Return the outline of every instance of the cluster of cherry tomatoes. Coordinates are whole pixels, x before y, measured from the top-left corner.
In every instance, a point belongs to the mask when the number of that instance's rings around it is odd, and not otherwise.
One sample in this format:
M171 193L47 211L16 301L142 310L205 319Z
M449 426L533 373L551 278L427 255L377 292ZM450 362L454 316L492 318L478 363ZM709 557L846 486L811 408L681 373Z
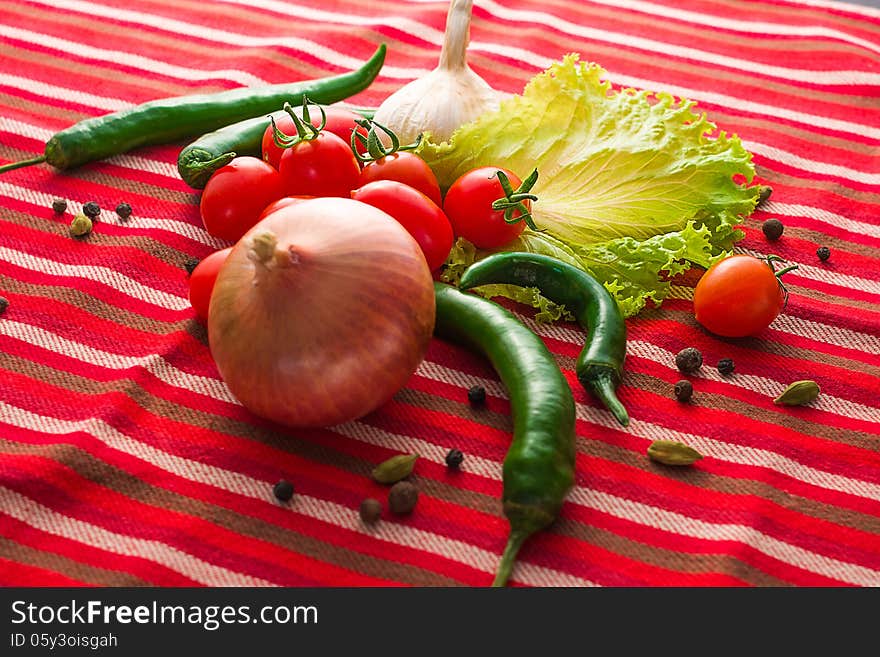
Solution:
M262 159L243 155L214 172L201 196L200 213L206 230L213 236L235 243L264 217L279 208L315 197L346 197L377 207L398 221L419 244L430 269L436 273L446 261L456 237L464 237L480 249L496 249L514 240L524 230L531 196L516 204L510 201L511 190L521 188L522 182L516 174L501 167L477 167L458 178L443 195L434 173L423 159L409 150L402 150L391 133L379 126L393 140L390 148L380 143L376 127L351 110L333 106L295 114L290 111L279 114L267 128L262 141ZM206 319L212 286L229 250L224 248L201 261L190 276L190 300L199 318ZM500 209L497 202L509 199Z

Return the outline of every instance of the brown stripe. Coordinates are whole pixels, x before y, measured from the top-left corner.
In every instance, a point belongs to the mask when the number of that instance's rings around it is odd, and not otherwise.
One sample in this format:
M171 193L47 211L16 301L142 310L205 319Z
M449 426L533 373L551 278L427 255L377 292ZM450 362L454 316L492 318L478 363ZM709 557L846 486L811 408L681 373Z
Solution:
M138 207L138 201L126 197L126 193L133 194L180 205L198 207L200 196L195 192L180 192L164 186L150 184L142 180L117 175L97 169L94 165L88 164L64 171L64 177L91 183L106 188L104 192L98 191L91 200L95 200L108 210L112 210L122 200L129 201L134 210ZM12 161L17 161L32 157L37 153L33 151L25 151L10 145L0 144L0 158ZM188 208L181 208L180 219L185 219L184 212L198 216L198 211ZM137 220L137 213L135 210L129 222L133 225Z
M643 543L627 539L617 534L598 527L587 526L567 518L563 515L551 526L550 531L574 538L628 558L660 568L691 574L716 573L734 576L752 586L788 586L786 582L770 575L732 555L695 552L681 552L675 549L652 547L648 550Z
M880 451L876 435L852 430L842 430L838 428L808 421L793 415L784 415L762 408L757 408L745 402L718 394L701 391L697 381L695 394L690 403L694 406L727 411L756 421L781 427L810 437L830 441L836 444L843 444L870 452ZM660 396L670 397L670 385L667 381L638 372L628 371L625 378L627 386L648 391Z
M105 233L101 231L101 224L110 222L98 220L88 238L88 242L100 247L124 247L136 249L158 260L180 268L181 272L181 292L186 290L186 271L183 266L191 256L147 235L124 235ZM44 233L72 239L69 234L69 224L72 218L70 210L63 218L56 218L48 207L42 215L51 217L52 221L45 221L41 216L38 220L32 215L7 208L0 208L0 219L16 225L22 226ZM128 225L135 225L137 219L134 215Z
M853 253L868 259L880 260L880 249L870 246L840 238L817 231L801 227L786 225L784 235L815 243L816 248L821 245L829 247L833 252L838 250L842 252ZM751 216L746 219L745 225L759 231L764 218L760 219ZM849 300L856 304L860 304L864 310L876 312L880 310L877 304L862 302L858 300ZM820 262L817 257L816 264Z
M16 371L44 382L87 394L97 394L111 390L118 390L125 393L150 412L188 424L256 440L277 449L366 478L374 464L329 449L309 441L296 440L227 418L200 412L153 397L135 382L120 380L102 383L7 355L3 367L11 371ZM185 513L191 513L226 526L235 531L266 539L283 546L295 544L297 550L307 555L310 544L298 536L293 544L288 531L252 519L242 518L228 511L187 499L185 506L178 507ZM494 515L499 515L499 501L492 497L427 478L418 478L419 485L426 494L467 508ZM622 538L623 544L629 546L627 556L661 564L670 568L676 567L676 553ZM176 509L179 502L167 491L160 489L144 499L153 500L161 492L169 498L163 497L162 506ZM130 496L147 495L143 489L148 488L143 481L133 478L131 490L119 491ZM313 545L315 558L328 560L326 544ZM719 557L721 561L714 567L704 563L713 572L723 572L728 559ZM340 548L339 563L343 565L351 553ZM417 581L415 573L408 573L409 578L395 574L400 581ZM114 478L103 474L96 481L110 485ZM591 536L592 528L581 531L582 536ZM366 572L366 564L357 563L360 572ZM432 573L425 582L437 583ZM376 576L388 576L387 572L379 570ZM102 467L111 468L108 464L99 463ZM750 570L749 566L743 564L742 569ZM116 490L119 484L112 484Z
M106 80L108 71L92 63L84 64L71 59L57 56L48 52L30 50L26 48L7 45L4 49L4 57L20 63L23 68L38 67L51 72L52 79L64 79L64 74L73 73L86 79L79 81L78 85L87 91L90 87L87 81L91 77L101 84ZM181 95L193 92L192 87L167 81L163 82L113 69L112 74L114 83L127 85L131 89L137 89L148 96L169 95ZM215 90L220 90L219 85Z
M136 314L125 309L116 307L97 298L65 285L52 286L25 282L0 273L0 288L10 293L50 299L68 304L102 319L114 322L144 332L165 336L184 330L188 332L201 342L206 343L205 329L203 325L194 320L182 320L171 323Z
M880 205L880 194L855 189L833 181L816 178L802 178L778 172L760 165L755 165L756 172L759 177L767 181L771 186L775 183L795 187L817 189L855 201L867 204Z
M838 149L850 151L869 156L876 156L877 146L842 137L830 135L801 128L767 118L759 118L735 114L716 107L711 110L711 119L721 128L730 133L737 133L744 135L748 132L747 128L756 128L773 132Z
M59 554L25 545L6 537L0 536L0 556L15 562L32 566L55 572L86 584L107 587L113 586L134 587L152 586L151 584L129 573L96 567L69 558Z
M71 445L33 445L16 443L0 438L4 453L27 454L50 459L70 468L84 478L146 505L198 518L241 535L268 542L284 549L369 576L420 586L451 586L457 584L454 580L435 573L394 561L382 559L354 552L291 530L193 498L176 494L164 488L154 486Z

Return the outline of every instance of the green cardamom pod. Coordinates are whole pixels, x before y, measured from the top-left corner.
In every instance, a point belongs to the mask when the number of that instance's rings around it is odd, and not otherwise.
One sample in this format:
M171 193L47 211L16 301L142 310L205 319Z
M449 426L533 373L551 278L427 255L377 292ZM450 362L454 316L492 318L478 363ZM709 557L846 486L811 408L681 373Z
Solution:
M791 383L774 401L775 404L795 405L801 405L806 404L816 399L819 395L820 389L817 383L811 380L801 380Z
M384 484L393 484L405 478L412 472L415 462L418 457L418 454L401 454L390 458L376 466L372 471L371 476L376 482Z
M648 448L647 453L650 459L667 465L682 466L690 465L703 457L701 454L691 447L680 442L665 440L658 440L653 442Z
M89 234L92 231L93 224L90 218L83 214L77 214L73 219L69 227L69 231L72 236L79 237Z

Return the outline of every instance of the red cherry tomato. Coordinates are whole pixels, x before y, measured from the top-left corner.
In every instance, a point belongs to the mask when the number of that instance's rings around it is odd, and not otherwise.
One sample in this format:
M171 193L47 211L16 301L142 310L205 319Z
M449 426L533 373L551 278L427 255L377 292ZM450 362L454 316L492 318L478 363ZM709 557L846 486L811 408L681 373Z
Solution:
M282 208L295 205L309 199L314 198L310 196L287 196L270 203L263 211L259 217L258 222L274 212Z
M349 197L351 190L357 187L360 173L360 167L349 145L336 135L322 131L315 139L300 142L285 150L281 157L278 170L282 180L282 186L285 194L290 196L307 195L322 197Z
M378 180L391 180L403 183L418 190L427 196L438 206L442 206L442 198L438 182L432 170L422 158L410 152L399 151L365 164L360 176L360 185L365 185Z
M189 279L189 300L198 318L203 321L207 321L211 294L219 272L227 257L233 248L229 247L211 254L199 262L193 270Z
M364 118L350 110L339 107L325 107L326 123L323 130L338 136L346 143L350 143L351 131L356 128L365 138L368 134L366 129L356 124L355 120ZM262 159L277 169L283 149L277 146L274 141L271 123L264 133L262 141ZM291 136L296 136L297 131L293 120L287 112L283 112L274 114L277 127L285 134ZM316 127L320 126L321 114L319 110L310 108L310 122ZM366 152L366 147L358 141L357 146L358 152L362 154Z
M281 178L278 172L268 164L255 157L243 156L234 159L227 165L217 170L208 181L201 196L200 209L201 217L206 230L213 236L230 241L236 241L253 226L266 206L284 195Z
M450 187L445 196L443 208L452 225L455 235L465 238L479 248L492 249L506 245L518 237L526 226L525 222L507 223L504 218L504 210L492 210L492 202L506 196L497 175L498 170L504 171L514 189L521 185L521 180L513 173L501 167L480 167L469 171L458 178ZM520 216L519 211L515 211L513 217ZM525 201L526 208L530 207L529 201Z
M778 277L767 261L748 255L735 255L718 261L705 272L695 287L693 300L695 316L698 322L712 333L725 337L742 337L756 335L768 326L780 313L785 303L785 294Z
M414 238L421 248L429 267L432 271L438 269L447 259L453 243L453 233L451 225L442 210L429 198L417 189L396 181L380 180L365 185L351 192L351 198L366 203L386 212L401 224Z

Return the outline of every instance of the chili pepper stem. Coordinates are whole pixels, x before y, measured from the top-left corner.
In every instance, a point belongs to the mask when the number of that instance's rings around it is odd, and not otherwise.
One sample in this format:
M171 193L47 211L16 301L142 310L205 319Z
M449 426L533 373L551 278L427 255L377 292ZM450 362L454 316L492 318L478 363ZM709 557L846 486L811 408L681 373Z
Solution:
M512 570L518 552L527 538L531 535L531 531L512 530L498 566L492 587L502 587L506 586Z
M37 157L7 164L0 166L0 174L9 171L46 162L46 155L42 155Z
M610 374L601 374L594 377L588 384L591 391L605 406L612 414L622 426L627 426L629 422L628 412L616 396L615 386Z

